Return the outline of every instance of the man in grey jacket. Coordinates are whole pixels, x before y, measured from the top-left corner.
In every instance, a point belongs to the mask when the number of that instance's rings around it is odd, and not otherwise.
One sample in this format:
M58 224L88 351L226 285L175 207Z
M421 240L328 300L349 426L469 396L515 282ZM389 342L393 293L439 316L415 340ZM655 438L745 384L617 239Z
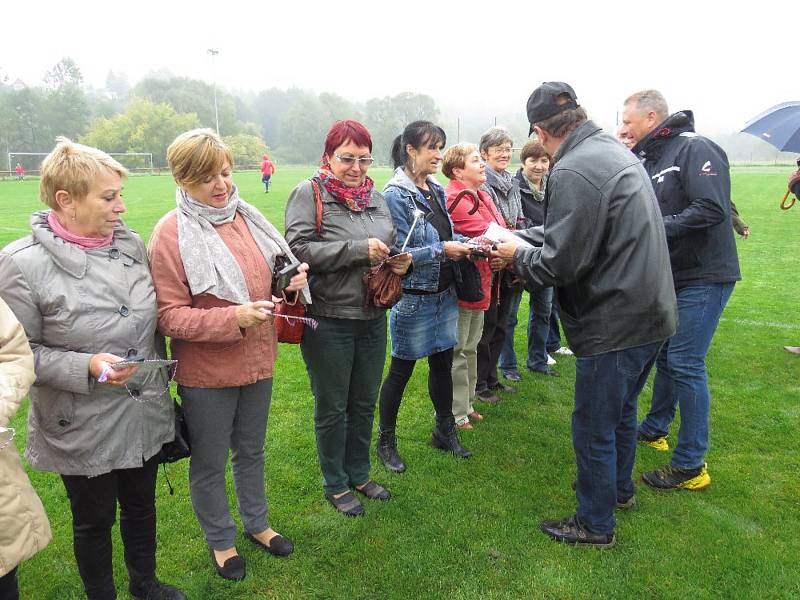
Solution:
M541 522L542 531L557 541L606 547L614 545L614 507L629 508L635 503L632 476L636 445L637 399L660 348L676 327L677 311L664 228L656 199L643 168L631 153L587 118L585 110L579 106L573 89L563 82L548 82L536 89L528 100L527 111L531 129L554 159L544 201L544 238L542 247L528 247L513 243L498 244L497 256L513 261L513 268L533 287L557 286L565 332L576 357L575 407L572 418L572 434L577 466L577 513L562 520ZM524 239L535 240L531 232L519 232Z

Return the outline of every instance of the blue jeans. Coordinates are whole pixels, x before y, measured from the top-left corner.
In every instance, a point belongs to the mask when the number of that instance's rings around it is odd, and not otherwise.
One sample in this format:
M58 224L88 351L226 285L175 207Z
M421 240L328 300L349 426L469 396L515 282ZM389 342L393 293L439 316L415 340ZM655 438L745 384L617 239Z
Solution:
M663 341L659 341L641 346L576 359L575 406L572 416L572 435L577 467L576 497L578 504L577 515L590 531L600 534L612 534L615 527L614 511L617 500L625 500L634 494L634 485L631 476L635 458L636 442L637 399L646 381Z
M528 336L528 349L527 368L531 370L544 371L548 369L547 361L548 357L546 346L550 330L550 319L553 294L553 288L546 288L541 290L531 291L530 296L530 308L527 332Z
M509 300L510 304L510 309L507 317L505 338L500 353L498 364L499 369L505 374L510 373L518 373L518 366L517 359L514 347L514 338L515 328L518 322L518 312L523 293L522 290L514 292L507 292L511 296Z
M638 430L648 437L667 436L677 408L680 407L681 422L678 434L678 441L671 460L672 466L685 469L694 469L703 466L708 447L710 404L710 397L705 359L721 315L733 291L734 283L718 284L687 287L676 291L679 316L677 332L665 343L657 359L651 408Z
M561 336L559 324L559 314L560 308L558 304L557 294L554 287L550 289L553 290L550 315L549 332L547 340L546 349L548 353L552 353L558 350L561 346Z
M546 346L550 332L551 305L553 296L553 288L546 288L529 292L529 315L527 327L527 342L528 354L526 365L528 369L543 371L547 370L547 353ZM518 311L522 296L522 291L512 299L511 311L508 316L506 336L499 360L499 368L504 373L518 372L518 362L514 347L514 336L515 328L518 322Z

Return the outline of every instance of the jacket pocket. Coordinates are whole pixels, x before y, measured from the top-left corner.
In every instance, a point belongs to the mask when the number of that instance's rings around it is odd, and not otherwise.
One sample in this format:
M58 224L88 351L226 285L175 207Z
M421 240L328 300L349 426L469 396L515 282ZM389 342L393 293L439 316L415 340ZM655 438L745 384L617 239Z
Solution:
M39 395L39 401L32 405L38 423L43 430L52 435L59 436L80 427L80 423L76 423L75 406L75 395L70 392L45 388L45 392Z

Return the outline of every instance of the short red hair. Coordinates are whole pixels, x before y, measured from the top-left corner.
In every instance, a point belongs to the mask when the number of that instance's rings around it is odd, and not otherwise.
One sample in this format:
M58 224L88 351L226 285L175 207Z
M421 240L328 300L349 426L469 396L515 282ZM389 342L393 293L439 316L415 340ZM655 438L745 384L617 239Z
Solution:
M331 157L337 148L349 142L351 142L359 146L367 146L371 154L372 150L372 140L368 131L365 126L354 120L347 119L334 122L330 128L326 136L323 155L322 162L326 162L325 156Z

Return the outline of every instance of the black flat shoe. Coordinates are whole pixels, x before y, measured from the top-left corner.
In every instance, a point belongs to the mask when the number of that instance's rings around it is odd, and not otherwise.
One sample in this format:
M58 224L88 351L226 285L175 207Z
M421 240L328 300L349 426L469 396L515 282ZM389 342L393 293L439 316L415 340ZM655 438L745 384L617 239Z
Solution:
M294 545L290 540L278 534L271 538L269 545L263 543L250 533L246 533L246 537L255 544L274 556L279 557L287 557L294 551Z
M356 517L362 515L364 511L363 505L358 500L350 491L337 498L333 495L325 494L326 499L334 506L338 512L350 517Z
M244 558L240 554L227 559L222 566L218 565L213 549L210 549L210 555L212 563L219 575L223 578L228 580L239 581L244 580L246 575L245 562Z

